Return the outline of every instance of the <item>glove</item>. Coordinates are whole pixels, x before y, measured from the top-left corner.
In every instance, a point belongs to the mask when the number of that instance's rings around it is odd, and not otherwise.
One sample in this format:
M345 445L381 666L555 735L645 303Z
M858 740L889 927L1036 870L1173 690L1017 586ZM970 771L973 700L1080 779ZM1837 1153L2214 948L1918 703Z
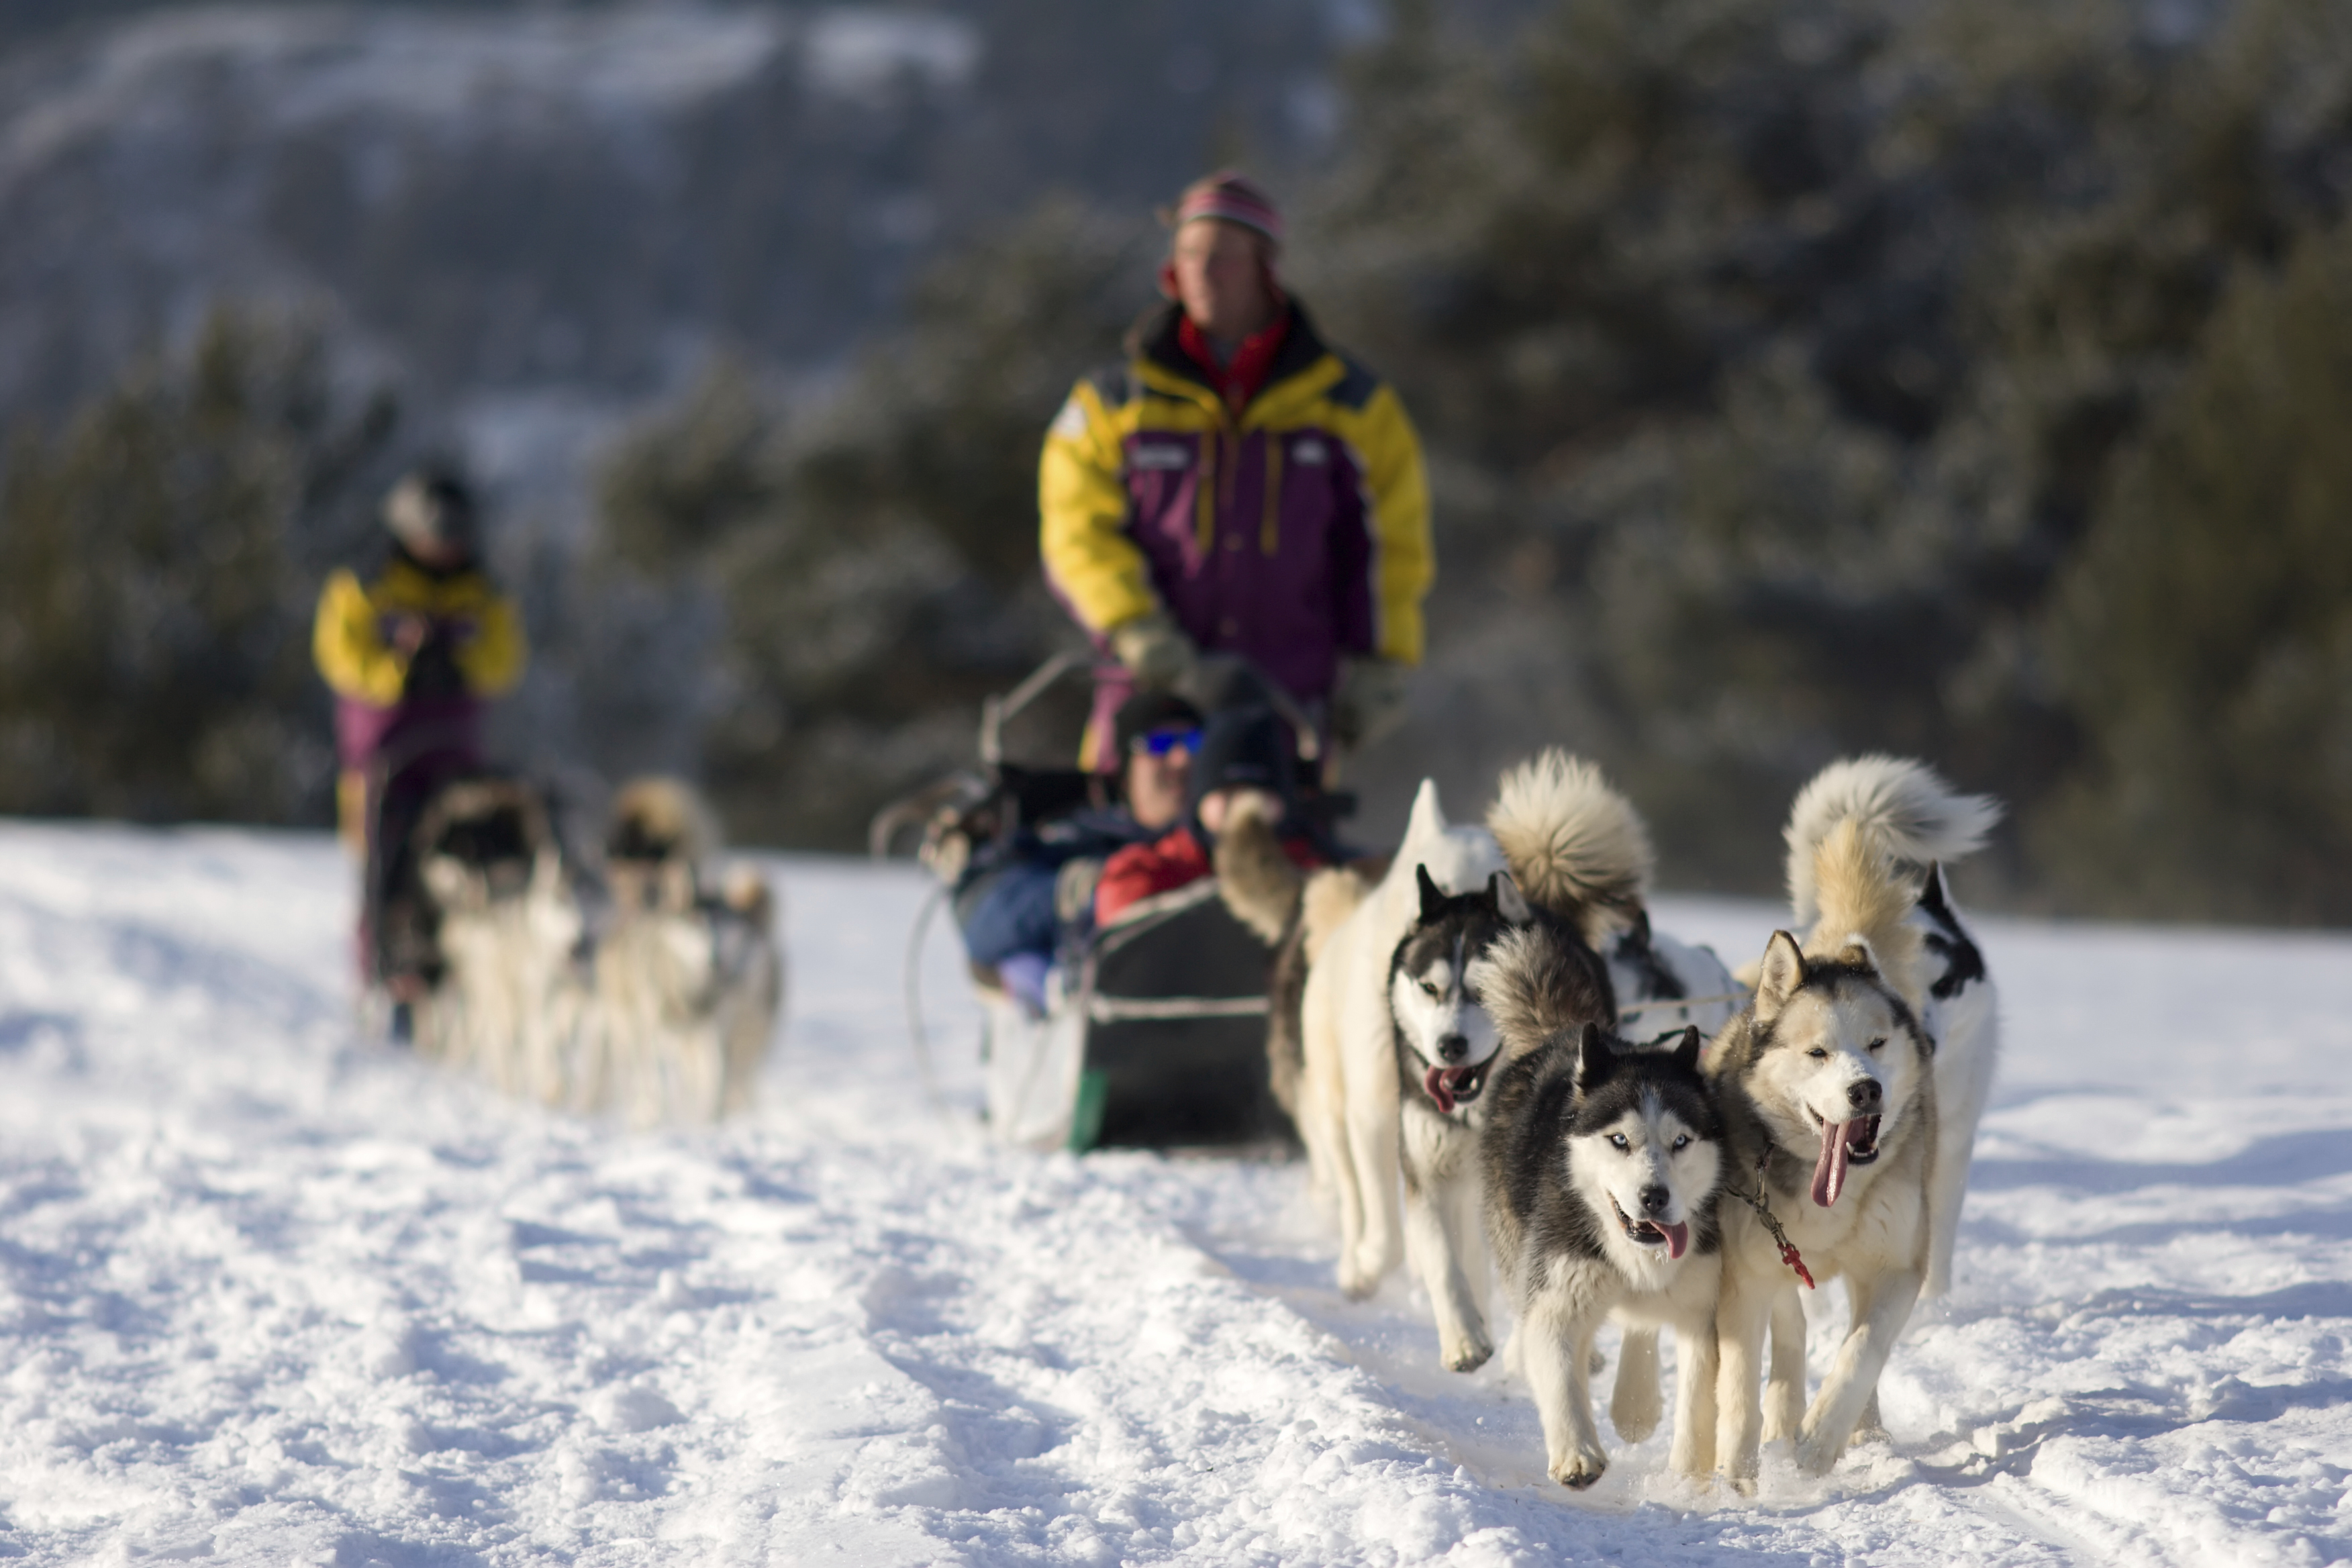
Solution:
M1065 862L1056 874L1055 884L1055 910L1057 921L1064 926L1077 926L1090 920L1096 889L1104 863L1100 858L1079 857Z
M1330 701L1334 739L1352 750L1367 745L1400 727L1407 715L1407 668L1391 660L1366 657L1344 660Z
M1132 676L1139 689L1165 689L1182 685L1192 674L1200 655L1192 639L1164 612L1151 612L1127 621L1111 630L1109 634L1113 653Z

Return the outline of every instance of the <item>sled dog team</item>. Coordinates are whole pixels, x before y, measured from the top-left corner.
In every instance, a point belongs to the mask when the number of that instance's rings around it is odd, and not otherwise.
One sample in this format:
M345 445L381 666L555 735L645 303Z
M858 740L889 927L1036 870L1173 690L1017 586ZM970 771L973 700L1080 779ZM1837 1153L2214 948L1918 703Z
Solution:
M1857 1434L1878 1429L1876 1383L1917 1299L1945 1290L1975 1128L1986 1103L1997 1047L1993 987L1940 868L1978 847L2000 812L1991 799L1958 795L1924 764L1874 755L1832 764L1798 795L1786 829L1790 917L1740 984L1710 952L1652 932L1644 902L1654 859L1644 824L1593 767L1555 750L1507 773L1484 828L1446 823L1433 784L1423 783L1400 847L1378 879L1342 867L1307 882L1276 973L1304 979L1278 986L1268 1044L1274 1079L1306 1142L1314 1187L1339 1221L1339 1286L1362 1297L1403 1258L1429 1292L1444 1364L1466 1373L1493 1354L1486 1282L1498 1273L1518 1325L1507 1352L1532 1386L1555 1479L1589 1487L1608 1464L1591 1404L1595 1336L1606 1321L1624 1328L1611 1414L1622 1437L1642 1441L1662 1418L1656 1332L1673 1330L1678 1362L1670 1462L1693 1477L1723 1469L1740 1490L1753 1489L1762 1441L1792 1438L1801 1469L1825 1473ZM1852 1321L1810 1404L1806 1403L1806 1300L1833 1279L1846 1282Z
M413 1035L421 1051L518 1096L586 1111L614 1111L634 1125L714 1120L746 1108L781 1005L782 965L772 936L773 901L765 882L747 869L715 877L716 830L698 795L674 779L637 780L616 797L604 847L604 904L593 907L557 841L542 795L515 780L490 777L456 781L438 792L415 831L418 877L446 973L415 1005Z

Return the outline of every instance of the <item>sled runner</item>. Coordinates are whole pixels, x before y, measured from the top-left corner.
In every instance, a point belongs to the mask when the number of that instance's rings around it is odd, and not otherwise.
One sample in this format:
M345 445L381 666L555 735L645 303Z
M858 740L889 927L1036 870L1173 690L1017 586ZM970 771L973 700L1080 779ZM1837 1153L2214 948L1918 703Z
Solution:
M1000 1141L1034 1149L1230 1147L1289 1138L1289 1128L1268 1087L1265 1041L1272 951L1228 910L1212 877L1132 905L1055 966L1041 1017L1004 991L985 968L973 974L982 1014L987 1124ZM1029 768L1004 759L1002 729L1062 676L1083 666L1082 656L1065 653L983 709L980 764L886 807L874 820L868 845L878 858L918 824L925 829L919 857L943 882L938 897L947 899L976 856L1024 826L1036 828L1096 801L1097 780L1079 770ZM909 996L919 1049L923 1040L909 956ZM1285 714L1312 748L1314 732L1295 711ZM1328 816L1349 802L1328 795L1319 798Z

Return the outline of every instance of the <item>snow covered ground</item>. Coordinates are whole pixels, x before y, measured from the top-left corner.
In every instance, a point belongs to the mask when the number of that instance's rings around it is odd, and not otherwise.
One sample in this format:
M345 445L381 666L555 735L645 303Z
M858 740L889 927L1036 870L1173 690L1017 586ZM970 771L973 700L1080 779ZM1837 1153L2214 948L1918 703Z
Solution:
M973 1131L972 1020L944 931L928 954L925 1002L954 1115L929 1109L901 1015L900 957L924 885L915 873L802 858L775 862L789 918L790 1015L755 1120L722 1130L635 1136L514 1105L353 1037L345 992L347 869L313 837L0 825L0 1552L49 1563L197 1557L223 1563L2318 1563L2352 1557L2352 938L1985 922L2007 1003L2009 1052L1969 1199L1955 1299L1918 1315L1883 1385L1894 1442L1858 1449L1825 1484L1801 1480L1772 1455L1756 1502L1670 1479L1660 1438L1620 1453L1593 1492L1574 1498L1547 1481L1533 1407L1498 1370L1443 1373L1416 1291L1399 1279L1360 1306L1329 1288L1330 1243L1296 1165L1013 1155ZM1660 924L1746 958L1770 925L1765 906L1669 899Z

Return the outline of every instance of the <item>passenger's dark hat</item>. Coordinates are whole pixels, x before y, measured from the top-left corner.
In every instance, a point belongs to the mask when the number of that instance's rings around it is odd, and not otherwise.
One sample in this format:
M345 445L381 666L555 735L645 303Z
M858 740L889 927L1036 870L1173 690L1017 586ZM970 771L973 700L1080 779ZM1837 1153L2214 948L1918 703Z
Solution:
M1194 803L1221 788L1255 788L1273 792L1287 805L1293 801L1295 787L1295 747L1288 728L1270 708L1255 707L1222 711L1212 720L1204 732L1201 750L1193 763L1190 784Z
M1168 690L1146 690L1129 697L1117 710L1114 720L1114 739L1118 763L1121 767L1137 739L1163 728L1181 726L1200 729L1205 723L1199 709L1184 698Z

